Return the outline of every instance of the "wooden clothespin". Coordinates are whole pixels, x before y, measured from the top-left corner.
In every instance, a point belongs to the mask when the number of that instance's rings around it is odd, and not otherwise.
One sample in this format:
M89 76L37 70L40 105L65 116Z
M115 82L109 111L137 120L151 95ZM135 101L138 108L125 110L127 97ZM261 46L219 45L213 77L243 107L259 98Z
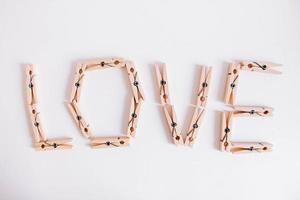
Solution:
M225 95L224 99L225 103L234 105L236 101L236 96L237 86L240 70L240 65L232 63L231 63L229 67L227 78L227 80L225 90Z
M162 105L166 104L170 104L169 92L168 85L167 76L166 67L164 63L159 63L161 64L156 64L154 65L155 69L156 76L157 80L157 85L158 83L159 89L160 101Z
M130 84L134 98L135 98L136 102L144 101L145 99L144 93L142 88L141 88L138 76L138 73L135 68L133 63L130 61L126 61L125 65L128 75L130 83Z
M75 70L74 79L72 83L72 89L71 94L69 100L69 102L73 103L73 102L77 103L79 101L81 92L82 84L83 79L85 75L86 67L85 65L80 63L80 64L77 65Z
M205 107L207 102L209 87L210 80L211 78L211 74L212 68L210 67L203 66L201 69L200 78L199 87L197 95L197 101L196 106L198 106Z
M86 121L81 113L79 108L78 103L74 102L71 102L67 104L67 105L72 116L80 130L83 136L87 138L91 137L92 134L88 123Z
M199 126L201 123L204 116L204 112L205 112L204 108L199 107L195 107L191 122L190 123L188 131L186 135L185 144L188 145L192 146L194 143L197 136L197 134Z
M231 149L231 130L232 120L233 112L222 112L221 115L221 129L220 146L220 150L223 151L229 152Z
M254 71L267 73L276 74L281 74L282 72L278 70L278 66L279 67L283 65L273 63L271 62L255 62L245 61L241 61L240 64L241 69L243 70Z
M102 59L97 59L91 60L78 64L76 69L75 78L71 95L70 102L68 103L68 107L76 123L80 129L82 134L87 138L91 139L91 145L93 148L108 147L115 147L128 146L129 142L130 136L135 136L137 126L137 122L140 110L141 104L144 99L144 94L142 89L137 75L138 75L133 63L122 58L106 58ZM106 137L93 137L91 130L88 124L81 114L78 102L80 98L80 91L82 80L86 72L99 69L104 69L106 68L115 68L126 69L130 82L130 86L133 95L131 99L129 118L126 132L126 136Z
M131 99L131 103L129 117L127 131L127 136L131 136L134 137L136 132L137 124L138 119L141 105L141 102L137 102L135 98L133 96Z
M156 79L159 91L160 101L163 108L164 114L167 121L168 127L174 144L183 144L192 146L196 138L198 129L204 115L204 106L206 105L211 74L211 67L202 67L200 77L199 88L196 95L197 99L196 106L194 110L192 119L188 130L185 139L183 138L182 134L178 131L176 114L174 108L174 107L171 103L169 92L166 68L165 64L161 63L159 64L155 64L154 67L157 80Z
M107 58L95 59L87 61L84 62L86 66L86 71L96 70L100 69L111 68L121 68L125 67L125 60L123 58L117 57L113 57L115 58Z
M126 136L118 136L114 137L92 137L91 140L91 147L94 148L99 148L116 147L121 147L128 146L129 144L130 137Z
M267 152L272 151L272 147L273 145L269 143L265 142L232 142L231 145L232 145L230 151L233 153L242 153L257 152L261 153L262 152Z
M233 110L233 115L235 116L242 117L259 116L263 117L264 116L271 116L273 112L273 108L264 106L233 106L234 112Z
M169 104L164 104L163 108L164 112L167 122L169 130L171 134L172 139L174 144L184 144L183 139L180 133L177 129L177 124L178 126L176 114L174 108L174 106Z
M37 102L38 102L36 93L36 89L35 76L34 69L32 65L27 65L25 69L26 77L26 89L27 97L28 111L33 132L34 138L34 142L33 147L37 150L43 150L64 149L68 149L72 148L72 145L70 144L72 140L71 138L63 138L51 139L47 139L44 133L40 119L39 112L37 106Z

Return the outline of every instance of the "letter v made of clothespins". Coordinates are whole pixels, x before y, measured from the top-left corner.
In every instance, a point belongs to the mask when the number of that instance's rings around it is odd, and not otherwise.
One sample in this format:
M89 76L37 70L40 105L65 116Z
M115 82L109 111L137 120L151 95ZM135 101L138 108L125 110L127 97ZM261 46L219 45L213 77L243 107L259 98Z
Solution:
M158 88L160 98L160 102L163 110L164 115L166 119L169 131L171 135L172 140L174 144L179 145L179 144L192 146L194 143L197 136L198 130L204 116L205 107L207 102L209 88L210 84L211 74L212 68L210 67L202 66L200 72L200 78L198 90L195 95L196 99L195 107L192 116L185 138L182 133L178 129L178 125L175 111L174 107L171 103L168 85L169 85L167 78L167 73L165 64L160 63L154 65Z

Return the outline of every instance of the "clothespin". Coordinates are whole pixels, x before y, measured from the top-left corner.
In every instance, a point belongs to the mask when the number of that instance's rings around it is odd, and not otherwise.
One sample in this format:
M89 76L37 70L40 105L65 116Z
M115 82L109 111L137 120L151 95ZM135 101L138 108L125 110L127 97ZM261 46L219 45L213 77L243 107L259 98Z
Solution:
M171 134L172 139L174 144L184 144L183 139L180 133L178 132L177 127L177 119L175 111L173 105L168 104L164 104L163 107L164 112L167 122L169 130Z
M89 138L92 134L89 125L84 118L81 113L78 104L76 102L72 102L67 104L70 112L73 118L76 122L81 131L82 135L87 138Z
M73 146L70 144L73 138L59 138L55 139L50 139L43 141L35 143L34 146L37 150L44 150L61 149L69 149Z
M122 58L118 57L114 57L112 58L107 58L95 59L87 61L84 62L86 66L86 70L88 71L101 69L110 68L121 68L125 67L125 60Z
M187 145L193 145L196 138L199 126L201 123L204 116L204 112L205 112L204 108L196 107L195 107L191 122L190 123L188 131L186 136L185 143Z
M76 67L74 78L72 85L72 89L69 101L73 103L73 102L77 103L79 101L81 92L82 84L83 79L85 75L86 67L84 64L79 63Z
M36 89L35 76L34 69L32 65L27 65L25 69L26 77L26 89L27 97L28 111L33 132L34 138L33 137L34 141L33 147L37 150L44 150L63 149L67 149L72 148L72 145L70 144L72 140L71 138L49 139L47 139L44 133L40 119L39 112L37 106L37 100Z
M207 102L208 93L209 89L209 85L211 77L211 74L212 68L210 67L203 66L201 69L200 77L199 88L197 95L197 101L196 106L198 106L205 107Z
M78 64L76 69L75 78L71 95L70 102L68 102L68 107L73 118L81 131L83 136L90 139L92 148L109 147L117 147L126 146L129 144L129 140L131 136L135 136L137 126L137 122L140 110L141 104L144 99L144 94L142 89L137 75L138 75L133 63L122 58L104 58L102 59L97 59L91 60ZM83 117L80 111L79 105L80 91L82 81L84 76L86 72L99 69L104 69L106 68L116 68L125 69L128 75L130 82L130 86L133 95L131 99L129 118L126 132L126 136L108 137L92 137L92 133L89 125Z
M232 120L233 112L222 112L221 117L221 132L220 145L220 149L221 151L225 151L229 152L231 149L231 144L232 146L231 139L231 130Z
M265 142L232 142L231 144L232 146L230 150L233 153L238 153L261 152L268 152L272 150L272 144Z
M260 116L262 117L267 116L271 116L273 112L273 108L264 106L233 106L234 112L233 110L233 115L236 116L241 117L246 116L244 117L256 116Z
M137 102L135 98L133 96L131 99L131 103L129 117L128 125L127 130L127 136L131 136L134 137L136 132L137 124L138 119L141 105L141 102Z
M243 70L254 71L267 73L276 74L281 74L282 72L278 70L278 66L279 67L283 65L273 63L271 62L255 62L245 61L241 61L240 64L241 69Z
M129 141L130 137L126 136L121 136L117 137L93 137L89 140L91 140L91 147L94 148L99 148L116 147L122 147L127 146L129 145Z
M159 87L160 100L162 105L166 104L170 104L169 91L168 86L167 75L166 68L165 64L161 63L160 64L156 64L154 65L155 69L155 71L157 79L157 83Z
M133 95L136 101L137 102L144 101L145 99L143 89L141 88L138 76L138 73L135 68L133 63L130 61L126 61L125 65L128 75L130 81L130 85L132 89Z
M232 63L231 63L229 67L227 78L227 80L225 90L225 95L224 99L225 103L230 104L235 104L236 98L237 85L239 76L240 68L240 66L236 64Z

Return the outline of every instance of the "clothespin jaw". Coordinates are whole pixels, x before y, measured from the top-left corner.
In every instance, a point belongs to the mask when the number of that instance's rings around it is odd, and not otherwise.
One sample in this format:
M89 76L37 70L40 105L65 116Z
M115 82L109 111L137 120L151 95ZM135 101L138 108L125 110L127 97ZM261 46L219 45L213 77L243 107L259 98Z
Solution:
M232 145L231 140L231 133L232 117L233 113L231 112L222 112L221 115L221 129L220 146L220 150L223 151L230 152L231 146Z
M136 102L144 101L145 100L145 96L138 77L138 73L135 68L133 63L131 61L127 61L126 60L125 65L128 75L130 83L130 84L134 98L135 98Z
M37 100L36 90L35 79L34 69L33 65L26 65L25 69L26 79L26 85L27 103L29 105L33 105L38 103Z
M197 99L196 106L198 106L205 107L207 102L208 93L210 84L211 74L212 68L210 67L203 66L201 69L200 77L199 88L197 94Z
M90 129L89 125L83 117L80 111L78 104L75 102L70 102L72 103L67 103L68 108L73 118L81 131L82 135L87 138L91 137L92 134Z
M259 152L267 152L272 151L272 147L273 145L269 143L265 142L232 142L232 146L230 150L233 153L242 153Z
M180 133L178 132L177 127L177 120L175 111L173 105L168 104L164 104L163 107L164 112L167 122L169 130L171 134L172 139L174 144L184 144L183 139Z
M34 67L31 65L27 65L25 69L26 79L26 86L28 114L29 114L31 125L33 133L34 138L33 136L34 141L33 145L36 150L44 150L63 149L67 149L72 148L72 145L68 143L70 143L72 139L71 138L51 139L47 139L44 132L40 118L37 103L36 87Z
M271 116L273 112L273 108L264 106L233 106L234 112L233 110L233 115L236 117L245 117L260 116L262 117Z
M134 137L136 132L138 118L139 116L141 104L141 102L136 102L135 98L133 97L132 96L131 103L129 117L128 125L127 130L127 136L131 136Z
M34 143L34 148L37 150L46 150L63 149L68 149L72 148L72 145L70 144L72 140L72 138L61 138L57 139L50 139L43 141Z
M129 144L130 137L126 136L120 136L118 137L96 137L90 138L91 142L91 147L94 148L99 148L116 147L121 147L128 146Z
M92 60L86 61L84 62L86 66L86 70L88 71L100 69L111 68L121 68L125 67L125 60L123 58L119 57L111 57L109 58L94 59Z
M83 79L85 75L86 67L86 65L82 63L78 63L75 70L75 74L74 79L72 85L72 89L69 101L77 103L79 101L81 92L82 85Z
M269 62L257 62L245 61L241 61L240 64L242 70L254 71L259 72L275 74L281 74L282 72L278 70L278 66L279 67L282 65Z
M158 89L159 89L160 99L162 105L166 104L170 104L169 92L167 76L166 67L164 63L159 63L154 65L157 81Z
M191 147L194 143L197 136L198 130L199 127L202 121L204 114L205 110L203 109L205 108L195 107L194 114L193 112L192 120L191 120L187 134L186 133L185 145L190 145Z
M227 80L225 90L225 94L224 99L225 103L234 105L236 101L236 96L237 86L240 70L240 66L236 64L232 63L231 63L229 67L227 78Z

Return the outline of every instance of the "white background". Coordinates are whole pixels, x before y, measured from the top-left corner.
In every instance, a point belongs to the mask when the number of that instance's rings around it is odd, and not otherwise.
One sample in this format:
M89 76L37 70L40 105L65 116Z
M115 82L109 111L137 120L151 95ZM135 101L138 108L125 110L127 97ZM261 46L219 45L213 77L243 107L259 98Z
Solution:
M0 67L1 71L0 124L0 200L107 199L179 199L250 199L278 199L300 200L299 112L300 88L300 1L295 0L209 1L174 1L168 0L136 1L73 1L69 0L35 1L0 0ZM129 148L91 150L88 141L81 136L67 109L65 103L70 93L70 85L75 63L79 60L107 56L120 56L135 61L147 98L143 105L136 138L132 140ZM220 111L227 108L222 102L227 67L229 62L243 60L265 60L283 64L283 75L270 75L257 73L241 72L237 103L249 105L268 105L275 108L274 116L269 118L246 118L234 120L234 139L246 141L268 141L275 145L272 153L233 155L218 151L217 144L220 126ZM81 103L83 112L96 136L123 134L127 118L128 100L127 78L121 70L112 69L90 73L86 76ZM213 65L212 82L207 110L194 148L178 147L171 144L158 102L157 89L151 64L158 61L167 63L171 97L177 113L179 125L186 126L189 118L198 69L196 64ZM28 62L36 65L39 103L43 125L49 138L65 136L73 137L73 150L37 152L31 147L32 140L24 99L24 66Z

